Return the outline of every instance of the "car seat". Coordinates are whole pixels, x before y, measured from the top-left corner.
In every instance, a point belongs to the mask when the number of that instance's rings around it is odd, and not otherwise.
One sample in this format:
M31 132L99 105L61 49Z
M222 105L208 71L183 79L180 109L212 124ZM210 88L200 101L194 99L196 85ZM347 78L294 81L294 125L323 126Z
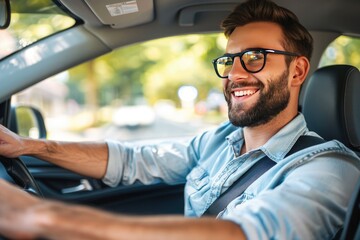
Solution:
M316 132L326 140L337 139L353 150L360 156L360 96L359 92L360 88L360 73L357 68L349 65L333 65L320 68L307 80L302 89L302 99L300 102L300 111L304 114L309 129ZM342 232L338 233L334 238L343 240L360 239L360 226L359 222L360 216L360 178L349 203L347 213Z

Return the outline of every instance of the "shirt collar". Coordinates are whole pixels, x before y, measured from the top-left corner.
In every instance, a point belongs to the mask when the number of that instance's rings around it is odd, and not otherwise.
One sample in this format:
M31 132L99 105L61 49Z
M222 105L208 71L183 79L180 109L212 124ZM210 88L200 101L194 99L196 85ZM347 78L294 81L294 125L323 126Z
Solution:
M293 120L286 125L263 145L256 149L252 150L252 152L261 150L263 152L273 161L278 162L283 159L293 146L299 137L304 134L307 130L306 123L303 115L300 112ZM243 129L239 127L239 129L229 134L226 138L234 153L235 157L239 157L243 143L244 139L243 134Z

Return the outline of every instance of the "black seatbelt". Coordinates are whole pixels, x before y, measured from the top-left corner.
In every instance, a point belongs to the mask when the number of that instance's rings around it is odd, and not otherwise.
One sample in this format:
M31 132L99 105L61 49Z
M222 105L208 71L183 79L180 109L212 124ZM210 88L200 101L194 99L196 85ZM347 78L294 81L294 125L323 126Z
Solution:
M266 154L263 158L256 163L244 174L237 180L217 199L213 202L203 215L214 216L218 215L231 201L242 194L252 183L273 166L275 165L275 162L270 159ZM318 137L303 135L305 136L300 136L290 151L286 154L285 158L286 157L292 154L308 147L316 145L325 142L324 140Z

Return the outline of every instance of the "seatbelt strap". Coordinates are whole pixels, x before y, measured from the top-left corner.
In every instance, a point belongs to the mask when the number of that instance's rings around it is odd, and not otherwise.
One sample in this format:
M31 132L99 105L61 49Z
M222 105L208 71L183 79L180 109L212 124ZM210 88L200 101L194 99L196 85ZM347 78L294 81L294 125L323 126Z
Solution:
M203 215L211 216L215 216L219 213L234 199L239 196L257 179L264 173L277 163L273 162L270 158L266 155L256 163L246 172L227 189L220 197L213 202ZM307 136L303 135L302 137L301 135L292 148L286 155L285 157L289 156L294 153L306 148L325 142L324 140L318 137L311 136Z

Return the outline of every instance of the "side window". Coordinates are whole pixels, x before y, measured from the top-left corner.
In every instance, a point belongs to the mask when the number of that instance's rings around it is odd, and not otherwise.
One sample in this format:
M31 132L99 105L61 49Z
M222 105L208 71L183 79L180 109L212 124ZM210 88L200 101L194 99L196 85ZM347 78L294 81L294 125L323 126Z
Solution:
M320 67L335 64L347 64L352 65L360 69L360 38L351 37L347 36L340 36L331 43L326 50L323 55L320 62Z
M225 39L223 34L208 34L204 35L192 35L160 39L129 46L116 50L111 53L68 70L43 81L32 87L14 96L12 100L13 104L23 104L35 106L44 114L49 139L64 140L93 140L109 138L124 140L144 140L152 138L176 138L192 136L214 126L227 119L227 106L222 93L221 80L216 75L212 66L211 60L224 53Z

